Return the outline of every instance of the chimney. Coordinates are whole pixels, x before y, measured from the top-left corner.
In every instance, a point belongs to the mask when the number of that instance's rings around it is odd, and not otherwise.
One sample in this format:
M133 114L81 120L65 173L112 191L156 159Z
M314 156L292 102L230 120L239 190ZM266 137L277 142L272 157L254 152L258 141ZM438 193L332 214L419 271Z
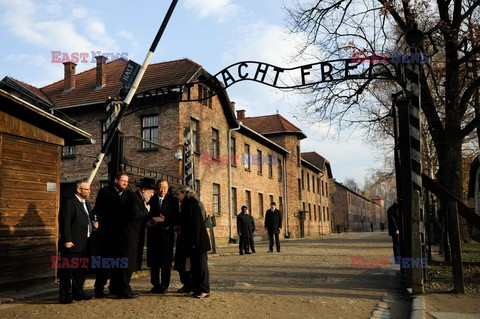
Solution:
M232 111L235 115L235 107L236 103L233 101L232 100L230 104L231 106Z
M64 65L64 92L68 92L72 91L75 87L75 74L76 64L72 62L65 62Z
M237 119L239 120L243 120L245 118L246 112L245 110L240 110L236 111L237 113Z
M101 89L105 87L106 85L106 66L105 64L107 60L107 58L103 56L97 56L95 57L96 61L96 89Z

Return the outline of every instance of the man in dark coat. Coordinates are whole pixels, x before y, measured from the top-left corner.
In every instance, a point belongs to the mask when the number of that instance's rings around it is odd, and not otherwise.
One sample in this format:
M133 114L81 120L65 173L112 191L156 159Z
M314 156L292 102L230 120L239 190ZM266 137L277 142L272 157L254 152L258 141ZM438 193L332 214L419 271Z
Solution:
M204 298L209 296L210 290L208 262L207 252L212 249L205 225L205 218L200 203L195 197L194 192L189 187L185 187L178 191L178 198L181 203L181 208L182 222L180 226L182 235L188 248L191 261L192 280L194 296L198 298Z
M117 238L119 238L120 258L128 258L128 267L124 269L113 270L112 283L117 293L117 298L122 299L129 299L138 297L138 294L132 292L130 284L132 273L138 268L136 263L141 230L144 220L148 217L150 210L149 200L154 195L155 185L155 181L150 178L143 178L140 183L136 186L140 189L127 199L124 206L119 217L119 225Z
M247 207L242 205L240 214L237 215L237 231L239 238L239 255L243 255L245 249L245 253L249 254L251 253L246 251L248 251L248 240L250 232L250 222L248 219L247 211Z
M246 214L246 218L248 222L250 227L249 228L248 239L245 244L245 253L248 254L249 254L249 248L250 248L252 253L255 253L254 239L255 225L255 221L253 217L247 209Z
M120 251L115 251L116 243L120 238L114 238L115 230L119 227L118 223L121 212L128 198L134 194L128 188L128 176L124 171L117 174L114 180L114 184L105 187L100 190L97 196L95 206L93 209L93 215L97 217L102 226L94 234L96 240L97 256L110 258L119 257ZM99 268L96 271L95 290L95 297L100 298L104 297L104 287L111 276L111 269ZM116 295L117 293L111 284L109 287L110 294Z
M90 194L90 185L86 182L82 181L76 183L76 191L73 197L67 199L62 203L59 214L59 224L60 236L59 243L60 255L62 259L62 266L59 266L58 273L60 282L59 289L59 298L60 302L66 304L71 303L75 300L88 300L92 298L84 292L83 287L86 277L88 265L82 265L79 258L88 258L87 253L88 239L92 233L94 228L98 227L99 223L92 224L90 213L90 205L86 200Z
M179 209L178 201L175 197L168 193L169 187L167 180L162 179L157 182L157 194L152 197L149 202L151 207L149 216L150 220L147 224L147 264L150 268L151 280L153 287L150 292L162 294L167 292L170 283L172 260L173 262L174 234L174 228L178 221ZM161 220L163 217L163 221L158 222L154 220ZM160 268L161 270L161 282L160 279Z
M387 210L388 230L389 234L392 238L394 257L400 256L399 238L400 230L400 226L398 212L398 207L397 200L395 200L393 204Z
M279 238L280 230L282 227L282 214L276 207L276 203L272 201L270 209L266 211L265 219L265 223L264 225L268 232L269 240L269 252L273 252L273 242L275 236L275 240L276 248L277 252L280 252L280 245Z

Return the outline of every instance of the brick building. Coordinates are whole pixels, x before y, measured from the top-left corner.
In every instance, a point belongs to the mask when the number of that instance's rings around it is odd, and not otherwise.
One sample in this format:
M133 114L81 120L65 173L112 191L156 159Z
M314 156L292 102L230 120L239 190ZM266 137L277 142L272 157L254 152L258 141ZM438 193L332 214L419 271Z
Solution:
M259 235L265 235L263 228L265 210L269 208L271 200L277 202L277 206L284 214L284 236L312 236L331 231L331 206L329 198L329 186L332 175L330 164L316 152L300 153L301 140L307 137L302 131L279 114L248 118L243 110L236 111L225 90L216 91L212 83L204 80L212 77L199 64L187 59L162 63L151 64L148 68L121 126L124 137L123 158L123 169L136 179L146 175L156 178L165 177L174 184L181 183L183 176L183 161L174 155L182 151L184 128L191 126L194 152L194 188L199 194L208 214L216 217L216 236L225 239L236 236L235 217L242 205L246 204L255 218ZM8 77L9 86L19 94L26 95L50 112L63 117L89 133L98 142L94 145L66 146L63 153L61 182L65 189L76 180L87 176L106 136L105 123L107 119L105 108L107 99L116 97L123 84L119 80L125 66L125 60L118 60L107 63L104 57L97 57L97 64L95 68L76 74L74 63L64 63L64 79L39 89ZM92 200L100 187L108 182L107 165L102 165L92 185ZM174 95L189 96L197 101L178 101L162 102L162 97ZM179 91L166 91L161 88L180 84L187 84Z
M380 225L380 222L385 222L385 213L384 202L379 196L372 196L372 200L364 195L358 190L352 190L339 182L335 181L335 191L333 195L333 199L335 210L335 225L339 224L342 231L370 231L370 222L374 223L374 228L378 229Z

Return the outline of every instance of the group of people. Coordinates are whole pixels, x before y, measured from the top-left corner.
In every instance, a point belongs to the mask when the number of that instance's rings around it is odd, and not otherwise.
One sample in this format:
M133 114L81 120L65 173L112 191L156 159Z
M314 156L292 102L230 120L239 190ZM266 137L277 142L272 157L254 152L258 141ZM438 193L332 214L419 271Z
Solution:
M156 182L150 178L143 178L137 186L138 190L134 193L128 189L129 179L127 173L118 173L112 185L102 188L97 195L95 206L92 210L87 200L90 194L90 185L84 181L77 182L75 194L62 202L59 215L60 234L59 247L61 259L86 258L93 256L114 259L123 259L127 261L125 267L104 267L96 268L96 277L94 289L96 299L107 297L104 290L109 279L109 295L121 299L131 299L140 296L132 291L130 283L133 272L141 267L145 233L147 238L147 265L150 269L152 289L149 293L162 294L167 292L170 284L171 268L174 260L174 269L178 271L183 286L177 292L191 294L198 298L208 297L210 292L207 252L211 249L210 242L205 225L205 210L192 189L184 186L177 192L176 197L169 192L168 182L162 179ZM88 269L77 267L58 268L59 284L59 299L61 303L71 303L77 300L88 300L92 298L84 292L83 287ZM174 257L174 242L176 248Z
M237 216L237 230L239 238L239 255L255 253L254 239L255 223L253 216L250 215L247 206L242 206L241 211ZM267 210L265 214L265 221L264 226L267 231L269 240L269 248L268 252L273 252L274 241L276 247L276 251L280 253L280 245L279 236L282 225L282 214L276 207L276 203L271 201L270 209Z

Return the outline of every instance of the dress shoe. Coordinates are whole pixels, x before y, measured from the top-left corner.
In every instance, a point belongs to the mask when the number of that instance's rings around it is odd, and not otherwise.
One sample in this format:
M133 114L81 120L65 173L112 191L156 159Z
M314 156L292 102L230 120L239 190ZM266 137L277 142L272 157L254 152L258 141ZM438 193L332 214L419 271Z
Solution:
M119 295L115 298L120 299L133 299L139 297L139 294L135 293L131 293L128 295Z
M89 296L85 294L83 295L81 295L73 297L74 300L79 301L86 300L90 300L94 297L90 296Z
M250 252L245 252L245 254L253 254Z
M103 291L99 292L101 291L95 291L95 298L106 298L107 296Z
M150 291L150 293L155 294L165 294L168 290L167 288L159 287L153 287Z
M268 250L267 253L272 253L274 251L272 250Z
M243 252L238 253L241 255L243 255Z
M211 295L208 293L203 292L201 293L192 295L196 298L207 298Z
M60 300L60 303L63 304L71 304L75 302L75 300L71 299L67 299L63 300Z
M188 287L184 286L182 287L176 291L178 292L176 293L188 293L192 292L192 289Z

